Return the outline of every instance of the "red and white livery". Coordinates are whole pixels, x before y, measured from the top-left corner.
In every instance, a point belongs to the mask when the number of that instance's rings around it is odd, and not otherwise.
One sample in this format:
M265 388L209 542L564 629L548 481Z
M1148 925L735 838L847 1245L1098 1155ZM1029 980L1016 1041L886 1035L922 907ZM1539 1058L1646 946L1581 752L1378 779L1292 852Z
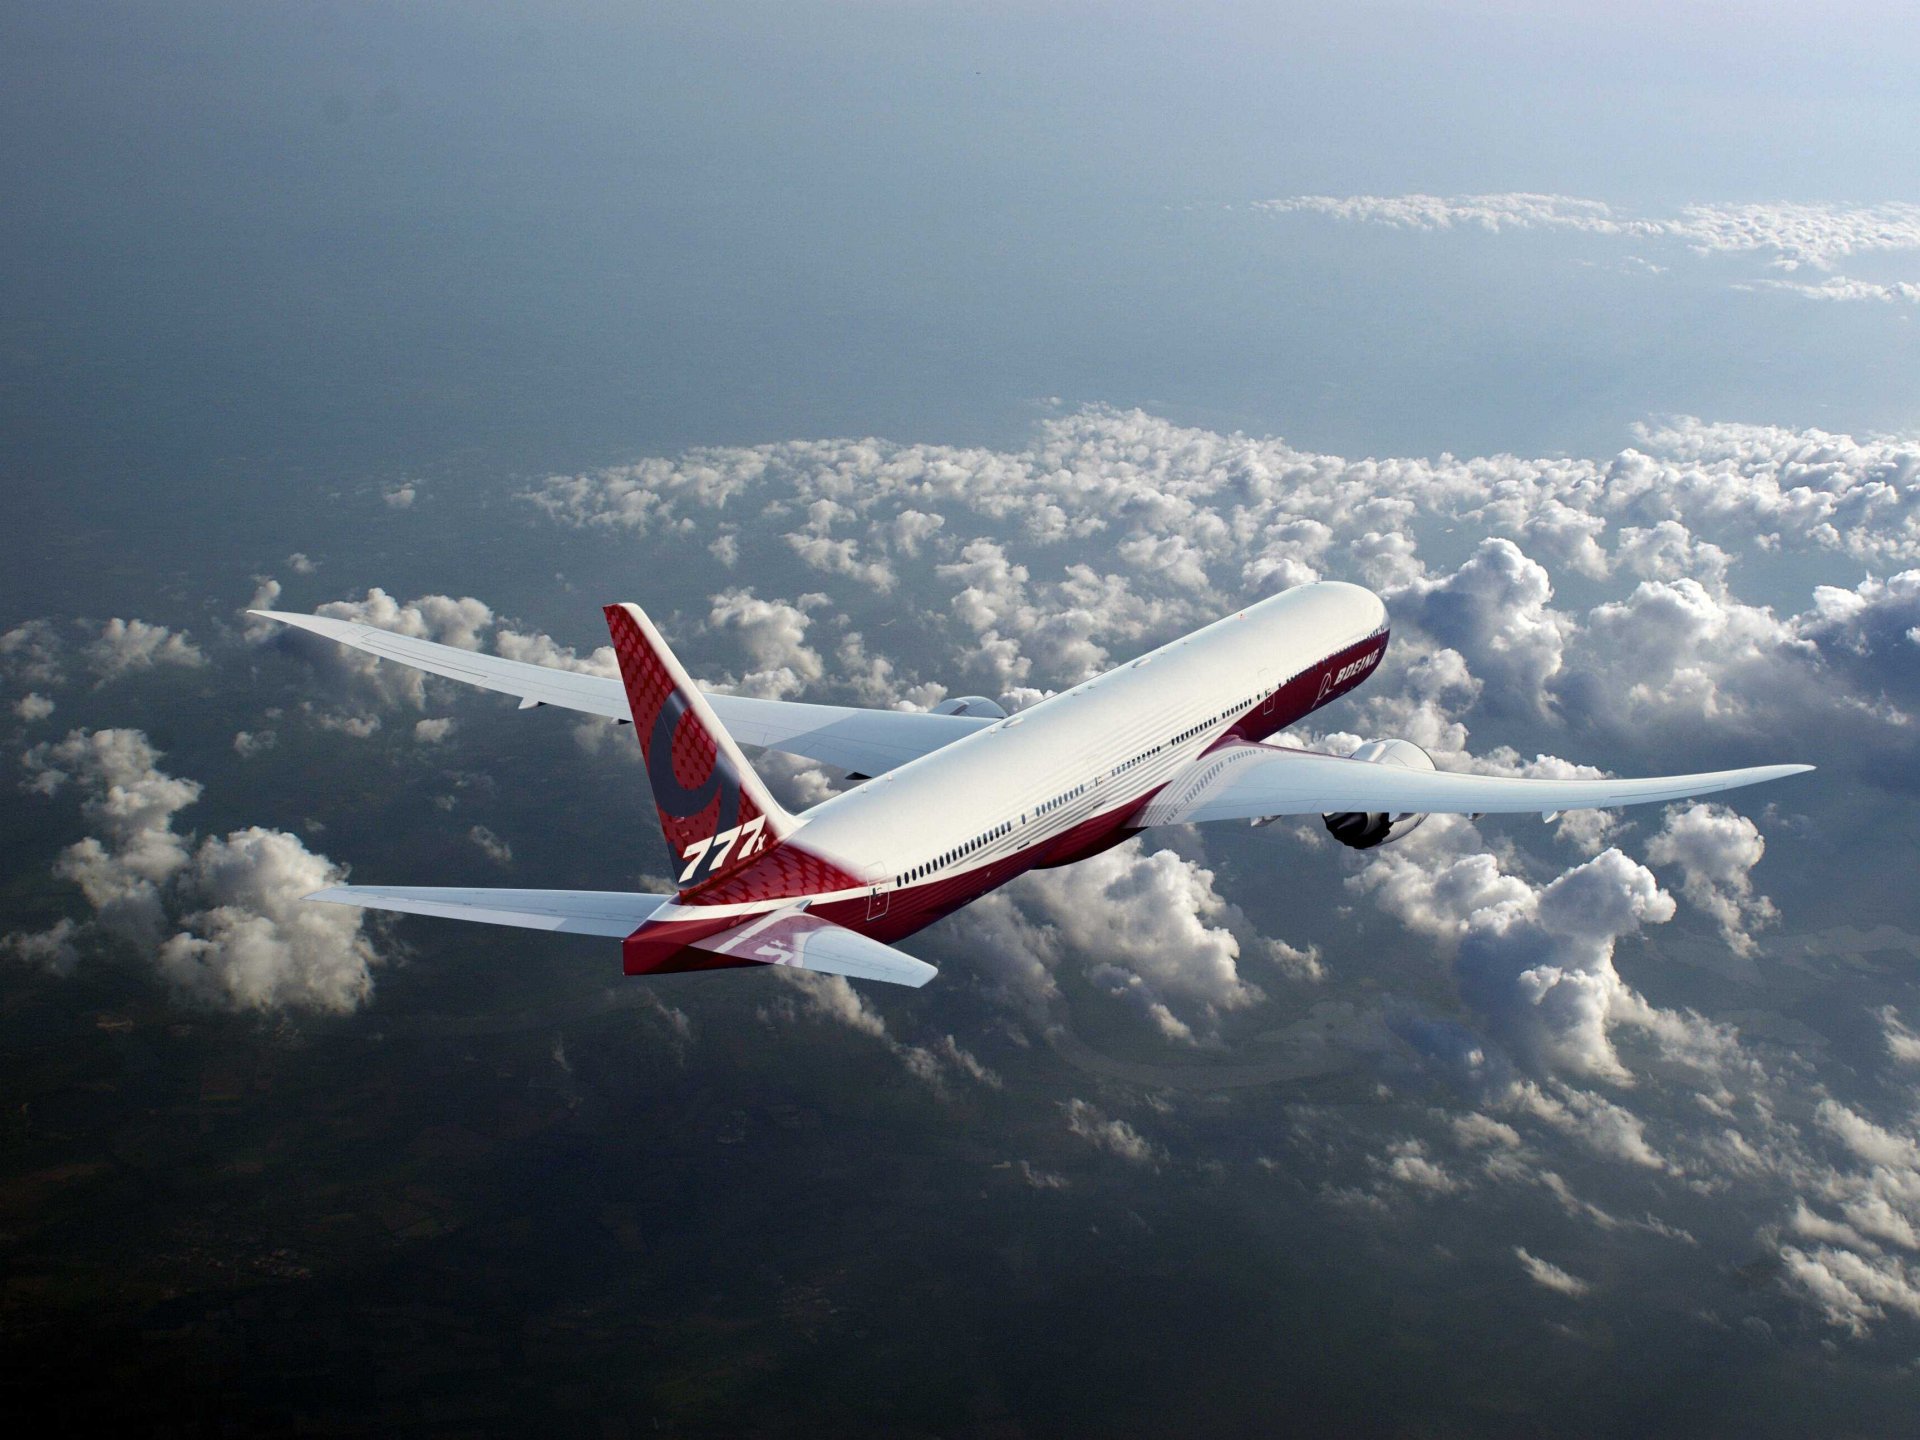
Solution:
M520 697L523 708L551 704L633 722L678 886L676 895L353 885L317 891L314 900L621 939L627 974L778 964L918 986L936 971L891 945L1030 869L1075 863L1153 826L1318 813L1339 841L1360 849L1399 838L1429 813L1541 813L1673 801L1810 770L1789 764L1644 779L1538 780L1441 771L1410 741L1380 739L1342 757L1263 742L1346 693L1377 670L1390 640L1385 605L1355 585L1324 581L1278 594L1011 716L982 698L947 704L945 713L867 710L702 693L638 605L606 607L621 680L561 671L439 645L339 619L257 612L409 666ZM779 806L741 751L742 744L789 751L868 778L800 815Z

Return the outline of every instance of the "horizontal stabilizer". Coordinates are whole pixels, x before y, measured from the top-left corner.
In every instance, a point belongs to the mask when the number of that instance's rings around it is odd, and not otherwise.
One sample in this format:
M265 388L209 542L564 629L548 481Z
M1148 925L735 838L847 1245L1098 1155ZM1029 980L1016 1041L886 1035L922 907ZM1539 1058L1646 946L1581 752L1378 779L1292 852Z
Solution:
M626 892L430 887L337 886L311 893L305 899L351 906L563 933L624 938L641 925L670 897Z
M308 900L380 910L571 934L628 938L673 897L624 892L348 885L327 888L305 896ZM794 908L755 917L725 931L690 942L689 947L742 964L772 964L918 988L936 976L937 969L888 945Z
M732 929L692 942L694 948L739 961L781 965L851 978L920 987L935 977L937 969L884 943L794 908L755 918Z
M1806 772L1811 765L1789 764L1670 776L1611 779L1540 779L1415 769L1264 744L1244 743L1213 750L1173 777L1143 810L1137 823L1148 826L1290 815L1356 812L1486 814L1551 812L1669 802L1723 791Z

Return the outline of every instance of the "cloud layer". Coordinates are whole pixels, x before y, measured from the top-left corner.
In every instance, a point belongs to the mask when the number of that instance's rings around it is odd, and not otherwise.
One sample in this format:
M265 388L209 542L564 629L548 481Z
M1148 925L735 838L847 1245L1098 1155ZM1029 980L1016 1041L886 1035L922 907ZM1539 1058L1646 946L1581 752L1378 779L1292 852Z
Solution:
M1913 716L1920 700L1920 447L1910 440L1669 418L1611 457L1347 457L1100 408L1046 421L1028 445L1002 450L840 439L701 451L540 482L529 504L621 574L706 536L700 567L675 569L663 622L704 680L762 694L911 707L977 689L1018 707L1276 589L1326 575L1371 583L1388 601L1396 634L1388 665L1322 730L1288 740L1341 750L1373 735L1407 735L1450 767L1548 776L1812 757L1828 782L1887 792L1920 785ZM1796 919L1777 857L1825 838L1784 786L1774 811L1719 804L1525 823L1435 819L1403 843L1361 857L1333 851L1310 827L1277 827L1257 872L1228 831L1175 832L1021 880L917 940L949 982L909 1001L800 977L761 1007L770 1023L827 1022L881 1048L928 1091L952 1098L999 1089L978 1036L1028 1044L1081 1020L1199 1066L1263 1043L1305 1044L1447 1096L1370 1141L1328 1199L1376 1215L1531 1198L1578 1229L1670 1248L1734 1226L1780 1259L1782 1284L1840 1331L1867 1334L1907 1313L1915 1187L1904 1176L1907 1102L1767 1047L1767 1021L1715 1016L1663 995L1658 957L1691 944L1751 974ZM22 729L30 785L81 790L91 835L59 860L92 918L8 938L19 957L71 966L112 934L190 998L240 1008L348 1008L364 997L375 953L348 911L318 932L286 897L335 873L290 836L250 829L202 841L176 828L199 787L164 772L138 732L80 731L36 746ZM485 698L266 626L237 637L319 669L289 693L329 697L249 724L232 763L273 764L298 742L369 738L450 768L490 726ZM319 608L460 647L611 674L610 654L572 650L471 595L396 596L373 586ZM17 697L69 705L66 677L102 634L41 621L0 636L0 666ZM1067 1133L1108 1159L1167 1169L1185 1164L1180 1127L1118 1118L1106 1093L1063 1109ZM1871 1009L1876 1065L1909 1077L1916 1045L1903 996L1879 993ZM509 864L529 830L465 812L452 833L475 863ZM1529 1238L1524 1275L1569 1297L1598 1267ZM768 760L769 780L796 804L814 803L843 783L817 766ZM1264 878L1287 865L1317 876L1318 902L1285 908ZM1355 926L1382 962L1355 986ZM625 764L631 742L593 725L584 734ZM1687 1204L1707 1197L1731 1219L1708 1225Z
M1785 202L1688 205L1666 216L1637 216L1596 200L1561 195L1507 192L1470 195L1300 195L1259 202L1254 208L1271 215L1313 214L1345 222L1417 231L1478 230L1490 233L1519 230L1571 232L1682 246L1694 256L1758 257L1774 270L1791 273L1806 268L1824 273L1814 282L1775 278L1746 284L1786 290L1814 299L1901 301L1920 299L1920 284L1908 281L1880 283L1831 274L1842 261L1865 254L1920 252L1920 205L1900 201L1867 206Z

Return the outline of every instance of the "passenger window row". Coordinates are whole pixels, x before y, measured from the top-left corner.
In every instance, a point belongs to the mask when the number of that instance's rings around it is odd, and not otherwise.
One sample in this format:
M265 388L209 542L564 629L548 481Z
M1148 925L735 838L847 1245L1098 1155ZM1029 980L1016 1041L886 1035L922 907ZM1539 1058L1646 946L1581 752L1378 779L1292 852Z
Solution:
M911 869L899 878L898 884L913 883L959 860L1012 831L1014 824L1009 820L973 839ZM1251 707L1259 699L1257 695L1241 702L1239 706L1225 711L1123 762L1110 773L1116 775L1173 746L1195 737L1212 727ZM1034 817L1049 813L1092 789L1092 781L1083 783L1042 803L1031 812Z
M899 883L910 883L977 851L994 840L1009 834L1014 827L1013 822L1007 821L994 826L989 830L927 862L914 867L901 877Z
M1083 782L1082 784L1047 801L1038 806L1033 813L1037 815L1048 813L1084 793L1091 788L1091 782Z

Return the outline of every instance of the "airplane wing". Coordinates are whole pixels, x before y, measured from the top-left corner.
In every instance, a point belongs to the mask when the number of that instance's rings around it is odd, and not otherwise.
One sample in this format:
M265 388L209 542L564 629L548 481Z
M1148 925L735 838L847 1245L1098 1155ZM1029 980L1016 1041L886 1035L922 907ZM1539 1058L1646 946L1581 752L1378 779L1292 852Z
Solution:
M1206 753L1173 778L1146 804L1137 823L1150 826L1206 821L1349 812L1418 813L1541 813L1667 802L1736 788L1811 770L1809 765L1789 764L1671 776L1617 779L1532 779L1416 769L1256 743L1236 743Z
M822 705L704 692L721 722L737 742L787 752L861 774L878 775L935 750L993 722L993 718ZM521 698L522 708L545 705L630 721L627 697L619 679L557 669L430 642L350 620L257 609L249 612L337 641L341 644L433 674Z
M672 896L620 892L347 885L326 888L303 897L308 900L382 910L565 933L626 938Z

